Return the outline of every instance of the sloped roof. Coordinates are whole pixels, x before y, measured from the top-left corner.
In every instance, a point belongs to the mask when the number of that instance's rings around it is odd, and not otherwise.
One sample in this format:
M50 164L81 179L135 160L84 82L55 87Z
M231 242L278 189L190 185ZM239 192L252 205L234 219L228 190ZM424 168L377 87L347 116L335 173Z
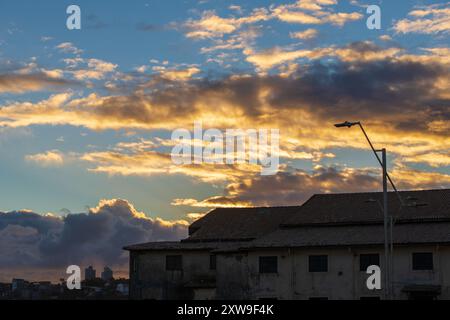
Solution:
M331 194L323 194L315 195L305 202L292 218L283 223L283 226L299 226L311 224L339 224L354 223L359 224L383 220L383 214L380 205L383 201L383 194L380 192L372 193L353 193ZM394 192L388 192L388 209L389 215L393 215L397 220L423 220L450 219L450 189L442 189L438 190L408 191L399 192L406 205L402 207L399 200ZM376 201L369 202L371 199Z
M286 221L292 217L298 211L300 207L271 207L269 208L220 208L214 210L195 222L190 227L190 236L186 241L240 240L252 240L277 229L281 223Z
M154 242L124 247L127 250L232 250L249 247L300 246L324 246L382 244L384 240L382 223L383 215L380 206L383 196L381 192L374 193L353 193L313 195L303 206L252 208L220 208L212 211L189 226L189 237L179 242ZM406 206L401 206L397 197L393 192L389 192L389 214L395 216L394 242L398 244L417 243L450 243L450 189L408 191L400 192Z
M148 251L155 250L196 250L216 248L216 244L212 242L207 243L199 242L193 242L185 244L179 241L162 241L160 242L151 242L131 245L124 247L125 250L129 250L136 251L144 250Z
M162 241L160 242L151 242L132 245L126 246L122 249L132 251L166 251L189 250L193 251L198 250L202 250L225 249L231 246L242 246L244 243L237 241L232 242L214 241L169 241Z
M355 225L333 226L314 226L291 228L281 228L265 236L246 244L240 246L241 249L258 248L291 247L310 247L358 245L382 245L384 242L384 231L382 224L375 224L371 225ZM398 245L413 244L419 244L450 243L450 222L417 222L413 223L405 223L394 225L393 240L394 244Z

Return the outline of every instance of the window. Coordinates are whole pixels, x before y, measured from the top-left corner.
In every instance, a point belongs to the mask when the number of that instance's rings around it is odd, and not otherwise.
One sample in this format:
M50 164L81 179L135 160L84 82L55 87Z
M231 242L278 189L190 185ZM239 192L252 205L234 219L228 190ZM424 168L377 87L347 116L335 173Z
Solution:
M412 256L413 270L433 270L433 254L428 252L424 253L413 253Z
M360 257L360 271L362 271L366 272L368 267L372 265L380 266L379 258L379 254L361 254Z
M267 256L265 257L259 257L259 272L262 273L278 273L277 256Z
M313 256L309 256L309 272L327 272L328 270L328 256L326 255L311 255Z
M216 255L212 254L211 256L210 254L210 270L216 270Z
M182 256L180 255L169 255L167 256L166 257L166 270L171 271L182 270Z

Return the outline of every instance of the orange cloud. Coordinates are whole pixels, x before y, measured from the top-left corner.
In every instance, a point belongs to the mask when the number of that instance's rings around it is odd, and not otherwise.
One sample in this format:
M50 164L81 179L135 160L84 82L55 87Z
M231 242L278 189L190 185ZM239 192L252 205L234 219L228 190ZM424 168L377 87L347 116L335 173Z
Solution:
M0 93L22 93L30 91L57 90L61 90L77 83L75 83L61 78L61 72L57 70L44 70L43 72L34 74L6 74L0 75Z
M318 35L318 31L315 29L305 29L307 30L296 32L294 32L290 33L290 37L296 39L310 39L314 38Z
M427 34L448 33L450 30L450 9L446 3L440 6L432 5L411 11L408 15L412 18L410 19L404 19L397 21L394 26L394 30L399 33L420 33Z

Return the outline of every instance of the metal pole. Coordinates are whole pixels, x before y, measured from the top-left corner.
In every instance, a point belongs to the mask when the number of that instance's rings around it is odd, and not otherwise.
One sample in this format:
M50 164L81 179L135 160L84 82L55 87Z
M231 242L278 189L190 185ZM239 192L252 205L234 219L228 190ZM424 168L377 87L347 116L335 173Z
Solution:
M390 283L391 287L390 288L391 298L394 299L395 299L394 281L394 257L393 252L394 248L393 243L393 235L394 219L392 215L390 217Z
M378 155L377 152L374 147L368 136L361 123L359 122L357 122L357 123L362 131L369 144L377 159L381 166L383 166L384 161L381 160ZM384 174L383 172L383 175L389 179L389 181L397 196L402 206L404 205L403 199L401 197L397 189L389 175L386 169Z
M386 150L384 147L382 150L382 157L383 179L383 200L384 222L384 236L385 270L385 291L386 299L390 299L389 288L389 270L390 266L389 261L389 255L388 232L388 200L387 185L387 181Z

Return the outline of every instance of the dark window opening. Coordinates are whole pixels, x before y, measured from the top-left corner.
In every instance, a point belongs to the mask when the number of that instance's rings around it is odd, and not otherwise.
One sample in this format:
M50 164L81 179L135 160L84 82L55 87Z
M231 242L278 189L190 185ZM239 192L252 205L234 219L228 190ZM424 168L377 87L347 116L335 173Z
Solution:
M414 253L412 254L413 270L433 270L433 254L428 252L424 253Z
M212 254L211 256L210 254L210 267L209 265L210 270L216 270L216 255Z
M171 271L178 271L182 270L182 256L180 255L170 255L166 256L166 270Z
M380 266L380 259L379 254L361 254L360 257L360 271L362 271L366 272L368 267L372 265Z
M328 270L328 256L326 255L311 255L313 256L309 256L309 272L327 272Z
M259 272L262 273L277 273L278 271L277 256L268 256L266 257L259 257Z

